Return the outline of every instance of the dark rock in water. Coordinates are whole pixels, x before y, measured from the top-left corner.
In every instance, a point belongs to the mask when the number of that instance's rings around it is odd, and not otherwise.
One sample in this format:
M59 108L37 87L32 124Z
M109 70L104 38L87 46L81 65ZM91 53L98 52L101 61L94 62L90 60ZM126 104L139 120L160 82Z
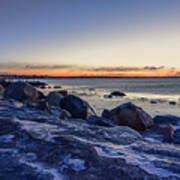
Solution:
M109 98L109 99L113 97L112 95L104 95L104 98Z
M7 87L4 93L4 97L6 98L10 98L15 99L19 101L30 100L36 100L38 97L38 92L34 87L27 83L23 82L15 82L13 83Z
M150 103L153 104L157 104L157 101L153 100L151 100Z
M89 88L89 91L95 91L95 88Z
M176 102L174 101L169 101L169 104L172 105L176 105Z
M121 105L115 108L108 112L108 111L102 113L102 116L108 119L110 118L114 124L121 126L128 126L138 131L144 131L148 128L150 128L153 124L153 122L151 116L148 114L141 108L131 103L128 103Z
M172 142L174 137L174 127L170 124L157 124L159 125L155 125L151 128L147 130L144 134L145 136L150 137L155 137L157 141L158 140L162 142Z
M87 123L95 125L104 126L109 127L113 127L114 126L111 122L110 120L100 117L93 115L88 118Z
M26 82L35 87L42 87L42 86L46 87L47 84L43 82L37 81L28 81Z
M60 89L62 87L60 86L54 86L54 89Z
M179 125L180 123L180 117L179 117L172 115L158 115L157 117L156 115L153 119L154 124L166 124Z
M179 144L180 144L180 129L176 130L174 133L174 137L173 142Z
M121 97L126 96L126 94L122 92L118 91L114 91L109 95L113 96L117 96L115 97L120 96Z
M59 117L60 119L65 120L66 120L72 117L73 116L69 113L71 112L67 112L69 111L62 109L64 110L61 110Z
M69 95L65 97L61 100L60 105L60 107L63 109L65 109L71 113L73 118L79 118L86 119L91 115L95 115L95 113L93 109L87 102L76 96L73 95Z
M68 91L66 90L59 90L61 91L56 91L63 96L67 96L68 95Z
M54 92L50 92L47 97L47 101L50 107L51 106L58 106L59 108L60 104L60 103L63 98L63 97L60 93L53 91Z

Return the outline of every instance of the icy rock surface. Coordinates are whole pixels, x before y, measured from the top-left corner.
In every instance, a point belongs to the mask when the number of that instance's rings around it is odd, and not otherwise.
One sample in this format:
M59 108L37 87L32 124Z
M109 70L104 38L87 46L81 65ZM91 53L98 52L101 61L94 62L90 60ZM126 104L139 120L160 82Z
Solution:
M145 139L139 133L132 129L127 127L106 127L93 125L88 123L84 120L76 119L60 120L56 114L39 111L35 109L30 109L24 106L16 106L11 102L0 100L0 123L1 127L0 132L0 179L4 180L9 179L17 180L21 179L26 180L66 180L70 179L77 180L84 179L82 180L98 179L96 180L141 179L151 180L158 179L180 179L180 146L176 144L163 143L152 139L151 140Z

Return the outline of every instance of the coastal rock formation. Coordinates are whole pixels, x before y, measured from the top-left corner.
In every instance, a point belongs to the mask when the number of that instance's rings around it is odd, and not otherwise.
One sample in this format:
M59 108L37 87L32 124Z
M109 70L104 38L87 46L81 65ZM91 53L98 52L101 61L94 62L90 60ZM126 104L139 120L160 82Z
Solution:
M63 96L59 93L54 91L52 92L51 92L48 94L47 101L50 106L58 106L59 108L60 104L60 103L63 98Z
M70 112L71 113L73 118L77 118L86 119L91 115L95 115L95 112L91 106L85 101L78 97L74 95L69 95L65 97L61 100L60 105L61 108L66 110Z
M24 106L18 108L9 101L0 100L0 175L0 179L4 180L8 179L19 180L72 180L108 180L122 179L125 180L144 179L148 180L171 179L176 180L180 179L180 147L174 144L160 143L144 139L137 131L127 127L117 126L109 127L97 126L80 119L75 119L62 120L54 114L40 111L36 109L30 109Z
M114 124L121 126L128 126L138 131L144 131L148 128L150 128L153 124L153 122L151 116L148 114L141 108L131 103L128 103L121 105L111 110L110 111L106 110L102 113L102 115L104 118L111 119Z
M121 97L126 96L126 94L122 92L118 91L114 91L109 95L111 96L115 96L116 97L120 96Z
M5 98L10 98L15 99L19 101L30 100L36 100L38 97L38 92L34 87L27 83L23 82L13 82L15 83L11 83L5 90L4 95Z

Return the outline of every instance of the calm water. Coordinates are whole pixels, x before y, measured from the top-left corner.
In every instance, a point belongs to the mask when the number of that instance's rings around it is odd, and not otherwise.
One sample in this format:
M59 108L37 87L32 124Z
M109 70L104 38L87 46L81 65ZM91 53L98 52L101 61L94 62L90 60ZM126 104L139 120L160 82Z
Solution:
M42 81L45 81L49 84L66 86L75 89L85 89L89 88L102 89L110 91L115 90L119 90L124 92L137 93L157 94L160 95L180 95L180 78L70 78L68 79L64 78L61 78L57 79L47 79Z
M131 102L143 108L153 116L160 114L172 114L180 116L180 78L52 78L46 79L37 79L43 81L47 83L52 86L56 85L57 86L61 85L62 89L67 89L71 93L77 95L86 100L92 105L99 115L105 109L111 109L119 105L127 102ZM104 96L115 90L125 92L127 96L118 98L114 98L110 99L104 98ZM177 104L176 105L172 105L168 102L173 101ZM151 103L151 100L156 101L156 105ZM49 89L44 90L44 92L48 93ZM51 88L50 91L55 89Z

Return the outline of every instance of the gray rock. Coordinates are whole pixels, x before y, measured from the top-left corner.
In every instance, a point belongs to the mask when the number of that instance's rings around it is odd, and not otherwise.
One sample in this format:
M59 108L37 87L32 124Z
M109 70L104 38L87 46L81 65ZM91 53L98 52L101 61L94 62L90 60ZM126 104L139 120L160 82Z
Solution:
M63 97L60 93L53 91L54 92L50 92L47 97L47 101L50 107L51 106L58 106L59 108L60 104L60 103L63 98Z
M60 105L61 108L66 110L70 112L71 113L73 118L79 118L86 119L91 115L95 115L95 113L93 109L87 102L76 96L72 95L69 95L65 97L61 100Z
M19 101L30 100L36 100L38 97L38 92L34 87L27 83L23 82L22 82L18 81L20 82L15 82L9 85L6 89L4 93L4 97L6 98L10 98L15 99Z

